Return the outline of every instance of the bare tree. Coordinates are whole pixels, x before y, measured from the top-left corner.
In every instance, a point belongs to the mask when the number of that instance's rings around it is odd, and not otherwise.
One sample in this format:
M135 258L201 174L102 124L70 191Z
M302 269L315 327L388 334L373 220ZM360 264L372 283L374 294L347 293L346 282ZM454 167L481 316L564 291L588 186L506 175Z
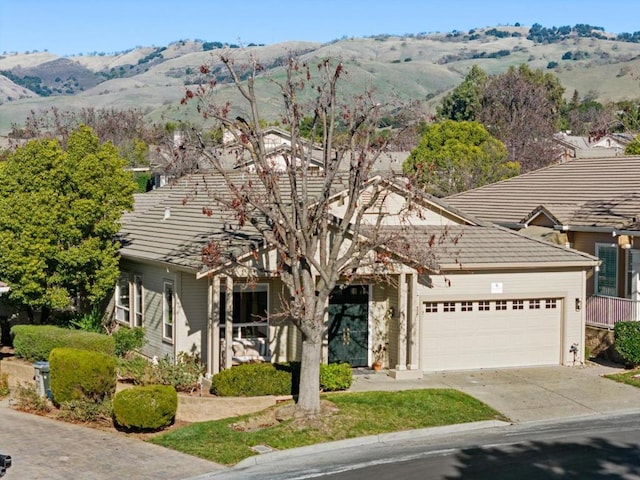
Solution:
M213 146L201 141L201 154L206 155L213 169L225 179L226 191L208 191L215 207L232 213L238 230L250 226L264 242L276 250L279 263L277 272L286 288L282 312L299 330L302 336L301 371L297 411L307 416L320 412L319 379L323 340L326 334L325 313L331 293L339 282L349 282L364 265L381 265L372 260L372 251L383 246L401 245L398 234L382 228L382 215L377 215L374 222L367 221L365 213L373 208L384 194L381 185L389 179L376 170L376 163L385 153L390 137L376 135L380 120L387 112L370 91L347 98L341 95L340 86L346 73L342 64L323 59L313 65L293 56L285 58L281 80L271 79L278 88L278 100L281 105L279 123L289 130L291 145L283 154L284 168L276 168L265 142L265 123L261 113L261 99L255 88L263 68L255 58L243 66L224 53L220 58L242 98L242 105L231 105L222 95L214 78L196 88L187 90L182 103L196 101L203 116L233 135L234 142ZM255 175L236 175L224 163L230 154L239 161L251 160ZM206 262L211 266L221 265L224 246L212 241L205 249ZM341 199L340 215L331 214L337 191L347 192ZM300 128L303 123L308 132L311 117L310 139L302 137ZM203 65L200 72L209 76L211 68ZM319 172L313 168L319 161L321 167ZM366 188L370 195L360 195Z
M520 163L520 172L524 173L544 166L554 162L558 155L557 147L552 137L558 127L560 110L563 103L562 95L564 90L556 77L549 73L544 73L540 70L531 70L524 64L518 68L512 67L505 73L492 77L485 83L482 98L482 108L479 115L479 119L493 135L505 144L509 153L509 159Z

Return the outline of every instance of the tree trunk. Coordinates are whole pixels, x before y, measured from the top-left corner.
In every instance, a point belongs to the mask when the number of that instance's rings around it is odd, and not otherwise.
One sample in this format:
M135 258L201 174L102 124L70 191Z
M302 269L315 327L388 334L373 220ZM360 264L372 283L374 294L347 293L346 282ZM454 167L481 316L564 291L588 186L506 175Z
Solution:
M320 335L315 338L311 338L305 335L302 344L300 380L299 385L299 394L296 408L298 415L316 415L320 413L320 369L322 346L322 339Z

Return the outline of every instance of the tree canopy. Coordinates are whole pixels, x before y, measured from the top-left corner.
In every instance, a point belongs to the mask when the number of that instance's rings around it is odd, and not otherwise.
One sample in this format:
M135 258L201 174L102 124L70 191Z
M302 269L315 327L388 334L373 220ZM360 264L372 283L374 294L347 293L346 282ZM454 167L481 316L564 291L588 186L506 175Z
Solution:
M431 194L443 197L510 177L519 174L518 163L507 161L507 151L504 144L490 135L482 125L477 122L444 120L427 126L419 144L410 154L403 166L404 171L415 178L418 185Z
M533 170L554 161L556 155L553 135L560 126L560 116L565 102L563 98L564 89L558 79L552 74L538 69L534 71L524 64L518 67L512 66L507 72L497 75L488 75L477 66L473 66L464 81L442 100L442 104L438 108L438 119L479 121L495 137L505 144L511 161L519 163L522 172Z
M83 126L70 134L65 150L57 140L45 139L33 140L11 152L0 168L0 277L10 285L9 301L19 307L25 308L31 316L39 311L44 319L50 314L65 311L85 312L102 300L113 287L118 277L118 246L114 241L122 213L132 208L134 185L131 175L124 170L125 162L111 143L100 144L98 138L89 127Z

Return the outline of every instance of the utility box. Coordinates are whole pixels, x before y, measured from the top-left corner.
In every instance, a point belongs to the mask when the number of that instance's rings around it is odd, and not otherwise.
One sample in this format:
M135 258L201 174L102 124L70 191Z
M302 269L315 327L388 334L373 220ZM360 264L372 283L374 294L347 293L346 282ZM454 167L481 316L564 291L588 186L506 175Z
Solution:
M50 373L49 362L43 361L38 361L33 364L35 371L35 377L36 387L37 391L41 397L48 397L50 400L52 397L50 386Z

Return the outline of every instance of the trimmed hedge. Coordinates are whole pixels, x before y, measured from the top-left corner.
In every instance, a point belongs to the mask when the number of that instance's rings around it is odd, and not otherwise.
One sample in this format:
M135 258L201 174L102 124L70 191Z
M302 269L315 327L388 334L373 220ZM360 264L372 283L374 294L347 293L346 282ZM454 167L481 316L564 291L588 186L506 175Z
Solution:
M240 365L223 371L213 376L210 391L213 395L224 396L237 396L241 397L248 396L283 395L297 394L300 375L300 362L292 362L291 363L279 364L264 363ZM349 363L338 364L320 365L320 390L325 391L336 391L348 389L352 383L352 371Z
M229 369L224 370L213 376L210 391L212 394L220 396L254 396L277 395L286 395L291 394L292 388L292 377L291 373L288 369L268 363L243 364Z
M54 348L49 356L50 376L50 385L54 403L60 405L61 403L82 400L98 403L102 402L105 398L111 398L115 392L117 379L116 374L116 358L99 352L69 348Z
M625 322L617 322L614 326L614 346L616 350L625 362L635 366L640 364L640 322L634 321L629 321Z
M108 355L113 355L115 351L115 343L113 337L107 335L58 327L50 325L15 325L11 329L15 354L18 358L33 362L38 361L47 361L52 350L59 347L72 348L101 352Z
M160 385L151 385L147 386L139 386L117 392L113 400L113 410L116 425L122 428L138 430L158 430L171 424L175 418L178 402L178 396L176 390L172 386Z

